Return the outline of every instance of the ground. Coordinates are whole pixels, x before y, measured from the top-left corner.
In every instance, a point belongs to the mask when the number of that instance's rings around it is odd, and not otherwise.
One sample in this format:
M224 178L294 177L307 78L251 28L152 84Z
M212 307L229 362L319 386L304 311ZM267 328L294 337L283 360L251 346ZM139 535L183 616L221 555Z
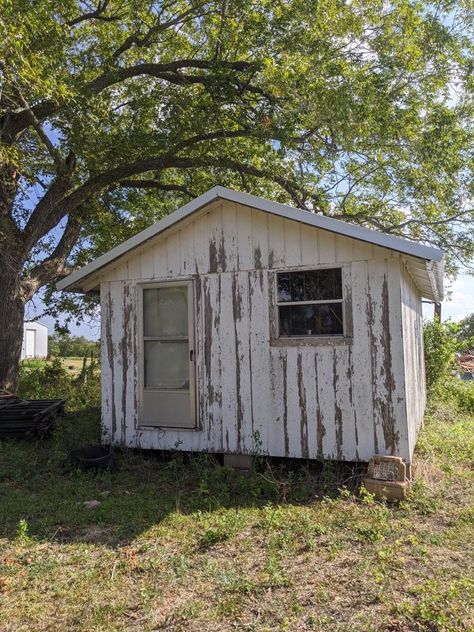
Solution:
M428 417L418 445L414 474L415 480L409 500L391 507L358 490L358 481L350 472L327 464L322 469L304 464L283 469L260 458L258 470L248 479L203 456L191 458L125 452L118 455L116 468L112 473L92 474L73 469L68 460L68 449L97 439L99 413L87 399L71 402L69 415L62 419L51 439L0 443L0 630L16 632L35 630L165 630L174 631L289 630L424 632L474 630L474 417L439 404ZM99 500L97 507L86 508L84 501Z

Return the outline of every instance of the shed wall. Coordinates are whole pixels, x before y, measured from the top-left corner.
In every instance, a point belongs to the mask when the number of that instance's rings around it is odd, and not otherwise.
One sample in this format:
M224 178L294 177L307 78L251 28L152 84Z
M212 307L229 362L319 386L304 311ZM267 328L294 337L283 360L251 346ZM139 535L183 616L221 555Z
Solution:
M232 203L221 203L192 217L143 247L141 251L111 267L101 278L103 361L103 423L114 442L136 447L241 453L262 452L277 456L366 460L376 453L398 454L410 461L409 433L407 428L400 292L400 261L397 253ZM196 361L200 431L142 428L138 422L139 377L138 370L137 284L144 282L194 277L196 293ZM274 312L271 305L273 270L313 266L344 263L346 292L353 337L308 345L270 343L271 322Z
M418 430L422 424L426 405L426 395L425 372L423 340L423 317L421 296L406 268L402 267L401 289L403 337L407 416L408 420L410 451L414 450Z

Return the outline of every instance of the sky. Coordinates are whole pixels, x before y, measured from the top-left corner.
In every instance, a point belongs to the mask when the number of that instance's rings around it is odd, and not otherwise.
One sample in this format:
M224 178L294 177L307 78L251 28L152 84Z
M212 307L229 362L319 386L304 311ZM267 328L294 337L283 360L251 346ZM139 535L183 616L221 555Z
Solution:
M460 274L454 282L445 281L445 294L447 298L442 304L442 321L449 320L457 321L474 312L474 277L467 274ZM70 329L72 334L78 336L84 336L89 339L97 341L100 337L100 317L95 320L89 320L87 319L78 326L71 324ZM41 305L28 305L27 318L32 318L40 311ZM39 320L47 326L50 334L54 333L54 319L46 317ZM424 304L423 309L426 318L432 318L434 309L433 304Z

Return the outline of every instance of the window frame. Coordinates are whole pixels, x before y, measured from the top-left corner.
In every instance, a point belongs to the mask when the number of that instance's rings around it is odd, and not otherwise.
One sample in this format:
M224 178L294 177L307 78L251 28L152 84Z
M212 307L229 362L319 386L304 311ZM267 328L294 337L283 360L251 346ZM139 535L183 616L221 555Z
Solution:
M344 344L352 340L352 320L351 273L350 264L331 263L331 264L279 268L271 271L272 278L269 283L270 295L270 342L272 346L300 346L304 345L311 346ZM279 308L283 306L319 304L337 303L342 304L343 334L324 334L287 336L280 333L280 321ZM327 270L341 269L342 293L341 299L332 299L308 301L278 301L278 274Z

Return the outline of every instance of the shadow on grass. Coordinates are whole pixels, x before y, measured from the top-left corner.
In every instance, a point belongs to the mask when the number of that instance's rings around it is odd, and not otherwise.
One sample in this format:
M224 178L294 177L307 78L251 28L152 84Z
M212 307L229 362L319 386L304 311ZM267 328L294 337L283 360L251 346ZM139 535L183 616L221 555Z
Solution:
M69 453L71 449L98 441L100 429L100 411L92 407L61 419L50 438L37 441L5 441L0 444L0 537L13 538L26 529L30 537L50 541L95 543L113 547L127 543L139 534L162 522L171 513L213 512L224 508L257 507L269 504L288 503L302 504L316 502L319 498L333 494L343 485L356 490L364 468L355 464L331 464L259 458L254 472L247 477L221 465L218 458L213 456L126 450L116 453L116 467L111 471L96 473L76 469L70 462ZM88 501L100 501L95 507L89 508L84 504Z

